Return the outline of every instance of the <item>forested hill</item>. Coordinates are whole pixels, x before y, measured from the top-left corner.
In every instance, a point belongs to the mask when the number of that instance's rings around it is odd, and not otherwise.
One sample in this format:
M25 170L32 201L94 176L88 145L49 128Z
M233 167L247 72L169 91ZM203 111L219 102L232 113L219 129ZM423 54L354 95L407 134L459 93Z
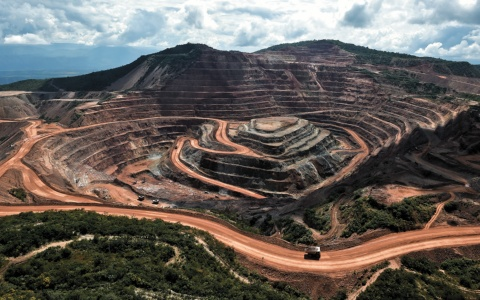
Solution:
M124 217L105 216L95 213L79 210L67 212L23 213L19 215L0 218L0 267L4 280L0 280L0 299L200 299L215 299L219 298L226 299L307 299L302 294L285 285L272 286L265 279L245 269L238 264L233 249L227 248L215 240L207 233L177 224L166 223L160 220L141 220ZM10 265L6 257L17 257L27 254L37 248L57 241L67 241L65 247L51 247L37 254L21 264Z

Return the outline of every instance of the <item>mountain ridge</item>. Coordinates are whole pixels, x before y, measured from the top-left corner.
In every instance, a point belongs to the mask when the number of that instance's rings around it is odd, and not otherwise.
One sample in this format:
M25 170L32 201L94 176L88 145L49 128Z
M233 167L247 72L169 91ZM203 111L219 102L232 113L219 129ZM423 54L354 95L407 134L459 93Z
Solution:
M54 78L42 80L26 80L0 86L0 90L54 91L90 91L113 90L131 90L154 89L162 88L167 82L181 73L198 59L202 51L215 51L219 53L238 53L246 55L259 55L270 52L287 52L292 50L296 51L306 48L314 52L323 47L335 47L350 54L355 57L354 64L359 65L365 65L384 66L428 71L442 75L450 75L474 78L480 78L480 66L471 64L467 62L456 62L426 57L419 57L408 54L396 53L376 50L365 47L334 40L312 40L293 43L281 44L269 47L250 54L236 51L228 51L218 50L203 44L188 43L165 49L155 53L141 56L133 62L119 67L77 76Z

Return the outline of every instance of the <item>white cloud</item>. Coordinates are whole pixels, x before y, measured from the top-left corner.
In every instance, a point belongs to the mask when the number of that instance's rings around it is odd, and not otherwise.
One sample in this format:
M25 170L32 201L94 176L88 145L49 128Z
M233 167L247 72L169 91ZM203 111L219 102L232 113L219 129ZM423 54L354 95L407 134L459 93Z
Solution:
M27 33L28 34L18 35L9 35L4 38L4 43L7 44L48 44L48 42L43 39L35 34Z
M427 47L417 50L416 54L423 56L427 56L457 60L477 60L480 56L480 46L477 42L471 43L463 39L460 43L451 47L444 47L441 42L430 43Z
M20 1L0 0L0 43L77 43L91 45L119 45L152 46L163 48L186 42L200 42L219 49L251 51L281 43L312 39L335 39L382 50L469 59L478 54L476 48L480 42L480 0L412 0L398 1L376 0L266 0L259 2L255 0L234 1L230 0L181 0L177 1L161 0L24 0Z
M186 15L185 20L187 24L194 27L198 29L202 29L206 28L210 29L214 29L218 26L209 15L206 10L204 6L202 7L194 5L186 5L184 9Z

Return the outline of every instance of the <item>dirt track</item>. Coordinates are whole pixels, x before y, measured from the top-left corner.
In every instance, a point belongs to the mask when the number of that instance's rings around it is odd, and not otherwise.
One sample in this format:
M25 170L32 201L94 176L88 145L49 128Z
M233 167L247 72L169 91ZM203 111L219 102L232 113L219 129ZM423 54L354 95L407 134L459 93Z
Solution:
M387 235L353 248L337 251L323 252L320 262L303 260L303 252L291 250L267 243L241 233L219 223L200 217L165 212L134 209L95 206L65 205L57 206L3 206L0 210L0 216L16 214L26 211L34 211L38 212L52 209L63 210L69 210L81 208L102 213L133 216L139 218L159 218L169 222L180 222L185 225L195 227L209 232L222 242L240 252L253 261L285 272L306 272L324 274L338 274L363 268L410 252L441 247L450 247L480 244L480 227L453 227L428 229ZM33 121L25 130L27 137L22 145L14 155L0 166L0 177L11 167L22 171L25 188L31 192L48 198L68 202L96 202L90 199L80 196L67 195L47 187L32 170L22 163L23 156L29 152L34 144L41 139L65 130L59 130L54 133L37 135L37 127L41 124L37 121ZM363 153L354 158L355 162L360 161L368 155L368 148L354 132L349 133L358 140ZM175 153L172 157L178 159L179 152L185 140L181 138ZM345 176L357 163L351 163L341 176Z
M52 134L47 134L37 135L37 128L41 123L41 121L31 121L31 125L23 129L27 137L24 142L15 154L1 165L0 166L0 177L4 175L7 170L12 169L16 169L22 172L23 183L26 189L39 196L61 201L66 202L91 203L96 203L100 202L84 197L64 194L53 189L47 185L29 168L22 163L22 159L32 148L35 143L44 138L54 135Z
M320 262L303 260L303 252L291 250L263 242L251 237L242 234L216 222L196 217L179 214L156 211L120 208L89 206L84 207L78 206L61 206L6 206L1 209L0 216L10 215L28 211L39 212L52 209L61 210L69 210L82 208L86 210L115 215L124 215L139 218L161 219L171 223L179 222L185 225L195 227L209 232L222 242L248 257L249 259L276 269L289 272L305 272L323 274L327 273L332 274L356 270L408 253L421 250L443 247L450 247L480 244L480 227L462 227L438 228L392 234L367 242L359 246L344 250L323 252Z
M247 196L259 199L266 198L261 195L243 188L224 183L220 181L201 175L195 172L183 164L180 158L180 153L185 142L193 139L185 137L180 137L177 141L174 149L171 154L171 160L176 167L187 174L192 177L200 180L209 184L211 184L236 192L243 194Z
M434 222L435 222L442 211L446 203L455 199L455 194L452 192L450 192L450 196L447 200L442 202L437 205L435 214L432 217L426 225L425 224L424 230L429 229Z
M198 140L188 137L181 137L177 139L174 149L171 154L171 160L176 167L190 176L206 183L211 184L251 197L258 199L262 199L266 197L249 190L228 184L222 182L199 174L190 169L185 165L184 165L180 159L181 151L185 142L188 140L193 147L199 149L213 153L222 154L249 155L250 156L259 157L259 155L255 153L250 149L244 146L232 142L228 137L227 132L228 124L226 121L215 119L211 119L218 123L218 128L215 135L218 142L236 149L233 151L221 151L204 148L199 145Z

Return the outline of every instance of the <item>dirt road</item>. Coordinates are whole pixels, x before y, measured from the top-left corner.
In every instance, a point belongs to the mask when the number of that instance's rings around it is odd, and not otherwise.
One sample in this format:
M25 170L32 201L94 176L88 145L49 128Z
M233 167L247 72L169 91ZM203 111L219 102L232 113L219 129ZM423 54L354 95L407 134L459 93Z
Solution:
M181 137L177 139L174 149L171 154L171 160L176 167L186 174L203 182L221 187L244 195L250 197L261 199L265 198L264 196L244 188L224 183L220 181L202 175L192 170L181 161L180 157L181 151L186 141L189 141L192 147L208 152L213 153L227 155L246 155L256 157L260 157L260 156L247 147L233 142L228 138L227 130L228 128L228 122L218 119L209 119L218 123L218 127L216 131L215 136L218 142L231 147L235 151L223 151L205 148L200 146L198 140L190 137Z
M23 129L26 136L23 143L14 155L0 165L0 178L4 175L7 170L14 169L21 171L22 175L23 183L26 189L32 193L45 198L65 202L92 203L99 203L99 202L85 197L66 194L53 189L44 183L33 170L28 167L22 162L22 158L31 151L32 147L40 140L51 136L55 133L37 135L37 130L41 123L40 119L34 121L30 121L30 125Z
M186 137L181 137L177 139L176 145L171 154L171 160L175 166L183 172L194 178L206 183L214 185L236 192L240 193L249 197L258 198L256 199L261 199L266 198L259 194L243 188L236 186L228 184L222 182L202 175L192 170L185 165L180 159L180 154L184 144L186 141L190 141L193 139Z
M243 254L253 261L280 270L288 272L305 272L323 274L338 274L364 268L392 258L416 251L437 248L462 246L480 244L480 227L463 227L437 228L392 234L375 239L358 246L344 250L323 252L320 261L303 260L303 252L291 250L267 243L245 235L213 221L186 215L157 211L96 206L61 206L4 206L0 208L0 216L12 215L28 211L40 212L53 209L60 210L69 210L82 208L88 211L93 211L115 215L129 216L137 218L159 219L174 223L179 222L185 225L190 226L210 232L217 239L227 245L232 247L238 252Z
M49 209L68 210L81 208L102 213L133 216L139 218L159 218L169 222L180 222L185 225L208 231L220 241L233 248L238 252L243 254L251 260L283 271L294 272L328 273L332 274L345 272L363 268L410 252L441 247L450 247L480 244L480 227L435 228L388 235L365 243L353 248L337 251L323 252L321 262L304 261L303 252L291 250L263 242L253 237L244 235L228 227L204 218L181 214L147 210L94 206L60 205L58 206L0 206L0 216L15 214L25 211L44 211ZM32 121L30 125L24 129L27 137L17 152L0 166L0 176L4 174L10 167L22 171L25 188L34 193L49 198L63 201L86 202L96 202L86 197L68 195L52 189L43 183L37 175L32 170L22 163L21 159L30 151L35 143L42 139L69 129L61 130L46 134L38 135L37 130L40 124L38 121ZM354 131L347 132L359 142L361 151L343 171L329 180L337 180L352 171L369 153L366 145ZM177 166L181 164L179 157L181 148L188 138L180 138L177 147L172 153L172 159ZM228 186L233 190L258 198L262 196L235 186ZM192 176L199 175L187 168L184 172L193 172ZM224 132L224 127L220 126L217 132ZM245 151L232 146L238 151Z
M305 190L305 194L308 194L308 192L312 192L320 188L333 183L339 181L349 175L367 158L370 153L368 146L364 140L354 131L350 129L346 128L341 128L353 137L360 147L359 149L355 149L358 153L349 163L348 165L341 169L336 173L320 183L316 185L312 185Z
M435 214L432 217L426 225L425 224L424 230L429 229L434 222L435 222L442 211L446 203L455 199L455 194L452 192L450 192L450 197L446 200L442 202L437 205Z

